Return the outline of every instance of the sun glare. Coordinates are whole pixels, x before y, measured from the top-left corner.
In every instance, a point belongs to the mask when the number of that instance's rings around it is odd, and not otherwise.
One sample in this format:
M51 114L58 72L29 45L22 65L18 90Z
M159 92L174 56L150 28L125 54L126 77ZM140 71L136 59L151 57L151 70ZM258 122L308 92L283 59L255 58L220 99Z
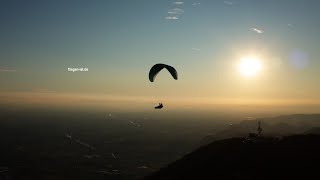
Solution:
M241 60L238 66L238 68L241 74L245 76L250 77L255 75L261 70L262 66L261 61L256 57L250 56L252 57L246 57Z

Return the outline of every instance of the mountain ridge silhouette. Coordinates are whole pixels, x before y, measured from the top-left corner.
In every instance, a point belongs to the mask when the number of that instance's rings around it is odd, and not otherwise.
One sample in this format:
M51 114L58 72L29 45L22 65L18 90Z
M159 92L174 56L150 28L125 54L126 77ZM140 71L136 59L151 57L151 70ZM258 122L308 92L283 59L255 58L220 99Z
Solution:
M320 179L320 173L316 170L319 166L320 154L320 135L309 134L307 135L295 135L283 137L282 139L277 139L270 137L265 137L265 141L253 143L246 143L245 138L233 138L216 141L201 147L196 150L145 178L142 180L158 180L191 179L261 179Z

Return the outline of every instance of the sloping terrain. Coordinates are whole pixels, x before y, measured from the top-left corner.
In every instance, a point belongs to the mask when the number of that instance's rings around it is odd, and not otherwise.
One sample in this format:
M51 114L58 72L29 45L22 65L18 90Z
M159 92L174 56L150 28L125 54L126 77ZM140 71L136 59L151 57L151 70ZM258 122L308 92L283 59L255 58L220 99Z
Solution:
M202 147L155 173L145 178L146 180L201 179L252 179L312 179L320 179L320 174L318 171L320 159L320 136L316 135L296 135L285 137L281 140L267 139L263 141L254 143L246 143L243 138L235 138L217 141Z

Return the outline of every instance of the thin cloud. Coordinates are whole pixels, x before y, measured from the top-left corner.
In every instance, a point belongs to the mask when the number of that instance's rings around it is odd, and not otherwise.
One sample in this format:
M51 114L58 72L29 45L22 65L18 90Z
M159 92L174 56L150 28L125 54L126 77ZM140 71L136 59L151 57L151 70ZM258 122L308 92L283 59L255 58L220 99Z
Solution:
M170 9L168 9L167 13L167 17L166 15L165 19L170 20L178 20L180 15L182 15L184 12L184 10L178 7L181 7L182 3L183 4L185 3L181 1L177 1L173 3L174 5L174 7Z
M192 50L199 51L201 50L197 48L192 48Z
M168 14L178 14L176 15L182 14L182 12L176 11L168 11Z
M178 1L176 2L172 3L176 5L180 5L184 4L184 2Z
M0 67L0 72L16 72L17 70L12 68L6 67Z
M255 32L259 34L261 34L265 32L261 29L255 28L251 28L250 30Z
M175 8L173 9L169 9L168 13L175 14L180 14L184 13L184 10L179 8Z
M179 8L176 8L172 9L173 11L184 12L184 10Z
M293 25L289 23L289 24L286 25L290 28L293 28Z
M178 20L178 17L174 16L168 16L166 17L165 18L165 19L170 20Z
M224 4L229 5L234 5L234 3L230 1L224 1Z
M195 6L200 5L200 3L194 3L191 5Z

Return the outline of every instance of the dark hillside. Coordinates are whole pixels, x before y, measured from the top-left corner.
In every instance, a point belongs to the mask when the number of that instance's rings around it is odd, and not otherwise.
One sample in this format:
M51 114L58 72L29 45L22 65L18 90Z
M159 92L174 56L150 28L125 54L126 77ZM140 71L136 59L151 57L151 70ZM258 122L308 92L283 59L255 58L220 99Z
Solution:
M276 140L269 138L262 142L248 143L243 142L244 138L235 138L217 141L200 148L148 177L145 180L202 179L290 179L320 179L320 174L318 170L320 166L320 136L316 135L295 135L286 137L280 140Z

